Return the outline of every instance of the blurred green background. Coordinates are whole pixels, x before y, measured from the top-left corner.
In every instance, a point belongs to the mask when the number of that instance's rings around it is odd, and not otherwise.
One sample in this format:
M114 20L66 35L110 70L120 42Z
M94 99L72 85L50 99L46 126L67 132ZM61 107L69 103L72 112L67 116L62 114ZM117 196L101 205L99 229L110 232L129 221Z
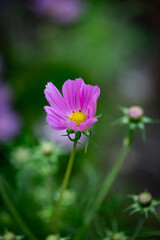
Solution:
M98 103L97 114L103 114L94 128L94 140L98 146L98 150L91 142L86 156L83 147L77 154L72 177L69 187L73 192L69 192L69 203L64 219L64 234L71 234L82 221L81 211L86 205L90 206L89 199L93 202L92 195L100 186L106 174L113 164L120 150L124 136L127 134L127 129L112 125L113 121L121 116L119 106L129 107L133 105L139 105L143 107L147 116L158 119L160 115L159 101L160 97L160 9L159 1L144 0L90 1L51 1L33 0L27 1L13 0L0 0L0 85L10 84L14 96L12 100L12 107L19 116L19 129L15 135L5 141L1 138L0 153L1 175L5 178L10 186L10 194L13 198L21 214L34 233L42 239L52 232L51 221L54 214L51 203L55 201L55 193L60 186L68 159L69 150L64 152L56 144L53 160L44 159L41 143L57 135L54 130L47 138L45 131L45 113L43 107L48 104L44 95L44 87L50 80L60 91L65 80L81 77L87 84L98 85L102 91ZM159 186L160 182L160 152L159 147L160 125L148 125L147 132L147 142L143 143L140 135L137 131L133 147L111 191L110 196L104 203L97 219L101 218L100 223L100 233L107 227L112 228L112 223L117 220L120 230L132 229L137 218L123 211L130 202L126 196L132 193L137 194L146 189L152 193L154 197L160 198ZM12 230L18 234L22 233L1 198L0 216L0 231L2 235L5 228ZM17 151L19 147L24 147L26 151L31 151L32 159L39 159L26 167L17 165ZM159 224L152 216L146 223L145 228L150 230L159 229ZM20 154L20 160L29 153L24 153L22 148ZM94 233L96 228L93 223L91 235L93 239ZM72 207L74 214L70 216L69 211ZM55 164L57 169L50 169L50 163L53 168ZM47 199L39 199L45 195ZM35 173L38 167L40 172ZM55 176L51 176L54 171Z

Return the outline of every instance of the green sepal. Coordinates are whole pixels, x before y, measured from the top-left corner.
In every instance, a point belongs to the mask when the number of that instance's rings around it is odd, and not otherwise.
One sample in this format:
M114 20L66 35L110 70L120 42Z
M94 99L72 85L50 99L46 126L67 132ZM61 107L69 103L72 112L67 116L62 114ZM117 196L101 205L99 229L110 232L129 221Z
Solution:
M67 135L70 140L74 142L79 140L81 137L81 132L75 132L75 138L71 138L70 135L70 133L67 134L69 135ZM72 134L72 133L71 132L71 134Z
M119 108L121 112L125 114L126 115L128 115L128 108L121 106Z
M128 195L127 197L132 199L134 201L138 201L138 195L132 194Z
M71 134L76 132L75 131L69 128L66 130L67 134Z
M75 133L75 141L78 141L81 137L81 131L80 133L79 131Z
M157 205L160 205L160 201L155 199L152 200L152 204L155 208Z
M66 130L67 134L65 135L61 135L64 136L68 136L69 139L74 142L79 140L81 137L81 132L80 131L76 132L73 130L69 128ZM69 135L71 134L74 134L75 132L75 138L73 138Z
M113 120L112 126L119 125L120 126L127 125L129 122L129 118L126 116L124 116L120 118L114 121Z
M144 116L142 118L143 123L147 124L152 123L160 123L160 120L152 119L148 117Z

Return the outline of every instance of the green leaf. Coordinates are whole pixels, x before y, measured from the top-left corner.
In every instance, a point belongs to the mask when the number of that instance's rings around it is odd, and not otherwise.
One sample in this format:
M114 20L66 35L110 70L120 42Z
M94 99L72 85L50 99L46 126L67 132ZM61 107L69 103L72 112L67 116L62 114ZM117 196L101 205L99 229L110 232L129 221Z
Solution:
M103 115L101 114L97 115L96 114L95 118L99 118Z
M89 139L88 140L85 146L85 154L86 154L88 149Z
M91 131L90 130L86 130L82 132L85 136L90 137L91 133Z

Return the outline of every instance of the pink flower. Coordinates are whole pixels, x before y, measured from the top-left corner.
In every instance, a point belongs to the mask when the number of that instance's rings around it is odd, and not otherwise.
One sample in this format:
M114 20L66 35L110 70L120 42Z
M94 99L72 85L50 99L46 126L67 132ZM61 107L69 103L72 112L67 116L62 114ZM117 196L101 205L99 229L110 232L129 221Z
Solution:
M62 89L63 97L58 90L51 82L47 84L45 91L45 95L48 102L49 102L50 106L45 106L44 108L47 114L47 119L46 119L48 123L53 129L60 130L66 129L70 128L76 132L78 131L82 132L90 128L98 120L95 116L97 105L97 101L100 94L100 90L98 86L86 85L82 79L80 78L74 80L67 80L63 85Z
M6 142L12 139L17 136L20 131L22 122L20 116L13 110L12 105L13 93L11 88L9 85L5 84L0 81L0 142Z
M0 111L0 142L6 142L12 139L17 136L20 130L21 126L21 120L18 114L12 110L8 110L10 111L4 111L2 112Z
M31 6L32 8L37 14L47 16L52 20L56 21L57 23L64 24L69 24L76 21L81 15L83 13L83 9L84 5L83 1L79 0L33 0Z

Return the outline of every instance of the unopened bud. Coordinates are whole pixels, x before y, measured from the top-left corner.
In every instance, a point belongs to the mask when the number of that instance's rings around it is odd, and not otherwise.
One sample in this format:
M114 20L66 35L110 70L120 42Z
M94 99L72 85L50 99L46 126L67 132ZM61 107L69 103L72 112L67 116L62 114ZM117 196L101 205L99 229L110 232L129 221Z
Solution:
M152 199L152 195L151 194L147 192L144 192L140 194L138 198L139 203L143 206L147 206L151 204Z
M54 147L52 143L48 142L44 142L44 144L43 142L41 148L44 155L51 155L53 151Z
M30 159L31 155L30 149L26 147L25 147L21 146L23 147L18 147L13 153L13 159L15 159L14 162L21 164L19 163L24 163L28 161Z
M133 106L129 108L129 110L128 114L130 118L130 119L135 120L141 119L143 117L144 113L144 111L141 107L137 106Z
M59 236L57 235L51 235L47 236L46 240L59 240Z
M114 232L112 239L115 240L126 240L127 239L125 235L124 234L120 232L116 232L115 234Z
M3 240L16 240L16 236L11 232L6 232L3 236Z
M102 239L105 240L128 240L128 237L122 232L112 232L111 230L107 229L106 232L106 237Z

